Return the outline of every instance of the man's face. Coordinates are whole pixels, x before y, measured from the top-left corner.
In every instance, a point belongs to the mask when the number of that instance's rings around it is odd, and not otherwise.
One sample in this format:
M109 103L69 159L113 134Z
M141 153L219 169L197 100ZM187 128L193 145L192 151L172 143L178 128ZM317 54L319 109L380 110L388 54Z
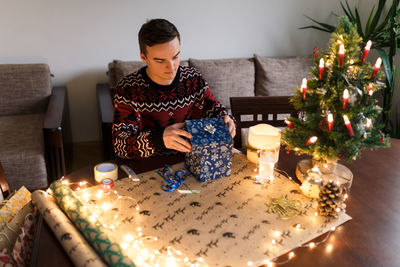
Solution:
M155 82L161 85L167 85L171 84L175 77L180 63L180 42L177 37L172 40L168 42L161 44L154 45L150 47L146 45L146 55L142 53L140 54L141 58L147 65L147 73L150 78Z

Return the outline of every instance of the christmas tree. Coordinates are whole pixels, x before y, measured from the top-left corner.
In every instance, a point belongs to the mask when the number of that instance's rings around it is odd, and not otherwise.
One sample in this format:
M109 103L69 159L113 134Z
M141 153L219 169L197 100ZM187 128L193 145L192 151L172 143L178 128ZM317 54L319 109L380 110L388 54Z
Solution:
M384 79L383 72L379 71L381 59L377 59L375 66L365 60L371 45L370 41L366 45L357 32L356 26L351 24L346 17L340 17L336 31L332 33L329 43L329 49L324 53L320 51L315 52L314 64L310 72L313 78L307 80L303 79L302 87L296 89L291 101L295 108L299 113L299 118L290 117L285 120L288 125L282 136L282 140L289 150L293 150L297 153L311 155L314 160L321 162L330 162L344 159L349 162L359 157L361 149L366 147L371 148L385 147L389 145L388 139L382 132L383 125L378 124L379 116L382 110L373 95L385 86L380 80Z

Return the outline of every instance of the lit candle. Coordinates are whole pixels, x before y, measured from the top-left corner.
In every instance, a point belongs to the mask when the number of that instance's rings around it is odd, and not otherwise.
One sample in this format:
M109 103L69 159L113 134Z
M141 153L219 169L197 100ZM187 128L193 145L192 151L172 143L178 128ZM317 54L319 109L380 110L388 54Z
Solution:
M354 133L350 122L347 115L343 115L343 118L346 126L351 137L354 136Z
M281 130L270 125L266 124L259 124L249 128L248 142L248 146L255 149L247 149L247 159L254 163L259 163L259 157L258 152L262 150L274 151L276 152L274 155L275 162L277 162L279 154L280 140L281 134Z
M377 60L373 70L373 72L371 76L371 78L373 81L376 77L376 75L380 68L382 63L382 59L379 57Z
M302 99L304 101L306 96L307 84L307 79L305 78L303 78L301 87Z
M339 55L338 66L340 68L342 67L344 55L345 49L344 50L344 45L342 44L341 43L338 54Z
M348 89L345 89L343 92L343 110L345 110L347 106L347 104L349 97L349 93Z
M309 138L305 144L305 145L309 145L315 143L316 142L318 138L315 136L313 136Z
M333 128L333 115L330 113L328 113L328 119L327 117L329 129L331 132Z
M361 62L364 62L370 50L372 44L373 43L369 40L366 45L363 52Z
M323 78L324 66L324 62L323 58L321 58L319 64L319 80L322 80Z
M286 118L285 121L285 122L288 126L289 127L293 129L294 129L293 123L292 122L287 120Z

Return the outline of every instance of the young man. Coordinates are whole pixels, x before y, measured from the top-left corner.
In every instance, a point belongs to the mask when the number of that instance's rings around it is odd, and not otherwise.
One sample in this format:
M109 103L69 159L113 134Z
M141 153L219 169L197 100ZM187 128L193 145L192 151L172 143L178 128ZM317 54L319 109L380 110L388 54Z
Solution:
M180 36L175 26L167 20L161 19L153 19L144 24L138 33L140 50L140 57L148 65L122 79L115 88L114 101L113 142L116 155L121 158L132 159L145 158L173 150L184 152L191 152L191 146L188 140L192 137L184 128L184 121L188 119L198 119L206 117L223 117L233 138L235 134L235 124L224 107L213 96L205 80L194 68L180 66Z

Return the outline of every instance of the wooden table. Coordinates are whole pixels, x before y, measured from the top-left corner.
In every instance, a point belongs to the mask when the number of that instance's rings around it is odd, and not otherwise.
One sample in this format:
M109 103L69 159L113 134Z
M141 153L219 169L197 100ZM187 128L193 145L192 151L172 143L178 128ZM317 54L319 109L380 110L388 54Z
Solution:
M327 242L312 249L308 248L299 248L294 251L296 256L285 266L398 266L400 259L400 169L399 163L400 153L400 140L392 139L390 148L380 149L375 151L363 150L361 159L349 164L343 163L350 168L354 175L353 183L347 205L347 212L353 219L337 229L330 237ZM68 258L45 222L43 222L38 235L36 257L36 266L73 266ZM300 158L293 155L287 155L281 150L278 168L287 172L294 177L296 164ZM93 177L93 170L91 166L68 175L69 180L80 179ZM283 255L278 260L285 260L288 255Z

